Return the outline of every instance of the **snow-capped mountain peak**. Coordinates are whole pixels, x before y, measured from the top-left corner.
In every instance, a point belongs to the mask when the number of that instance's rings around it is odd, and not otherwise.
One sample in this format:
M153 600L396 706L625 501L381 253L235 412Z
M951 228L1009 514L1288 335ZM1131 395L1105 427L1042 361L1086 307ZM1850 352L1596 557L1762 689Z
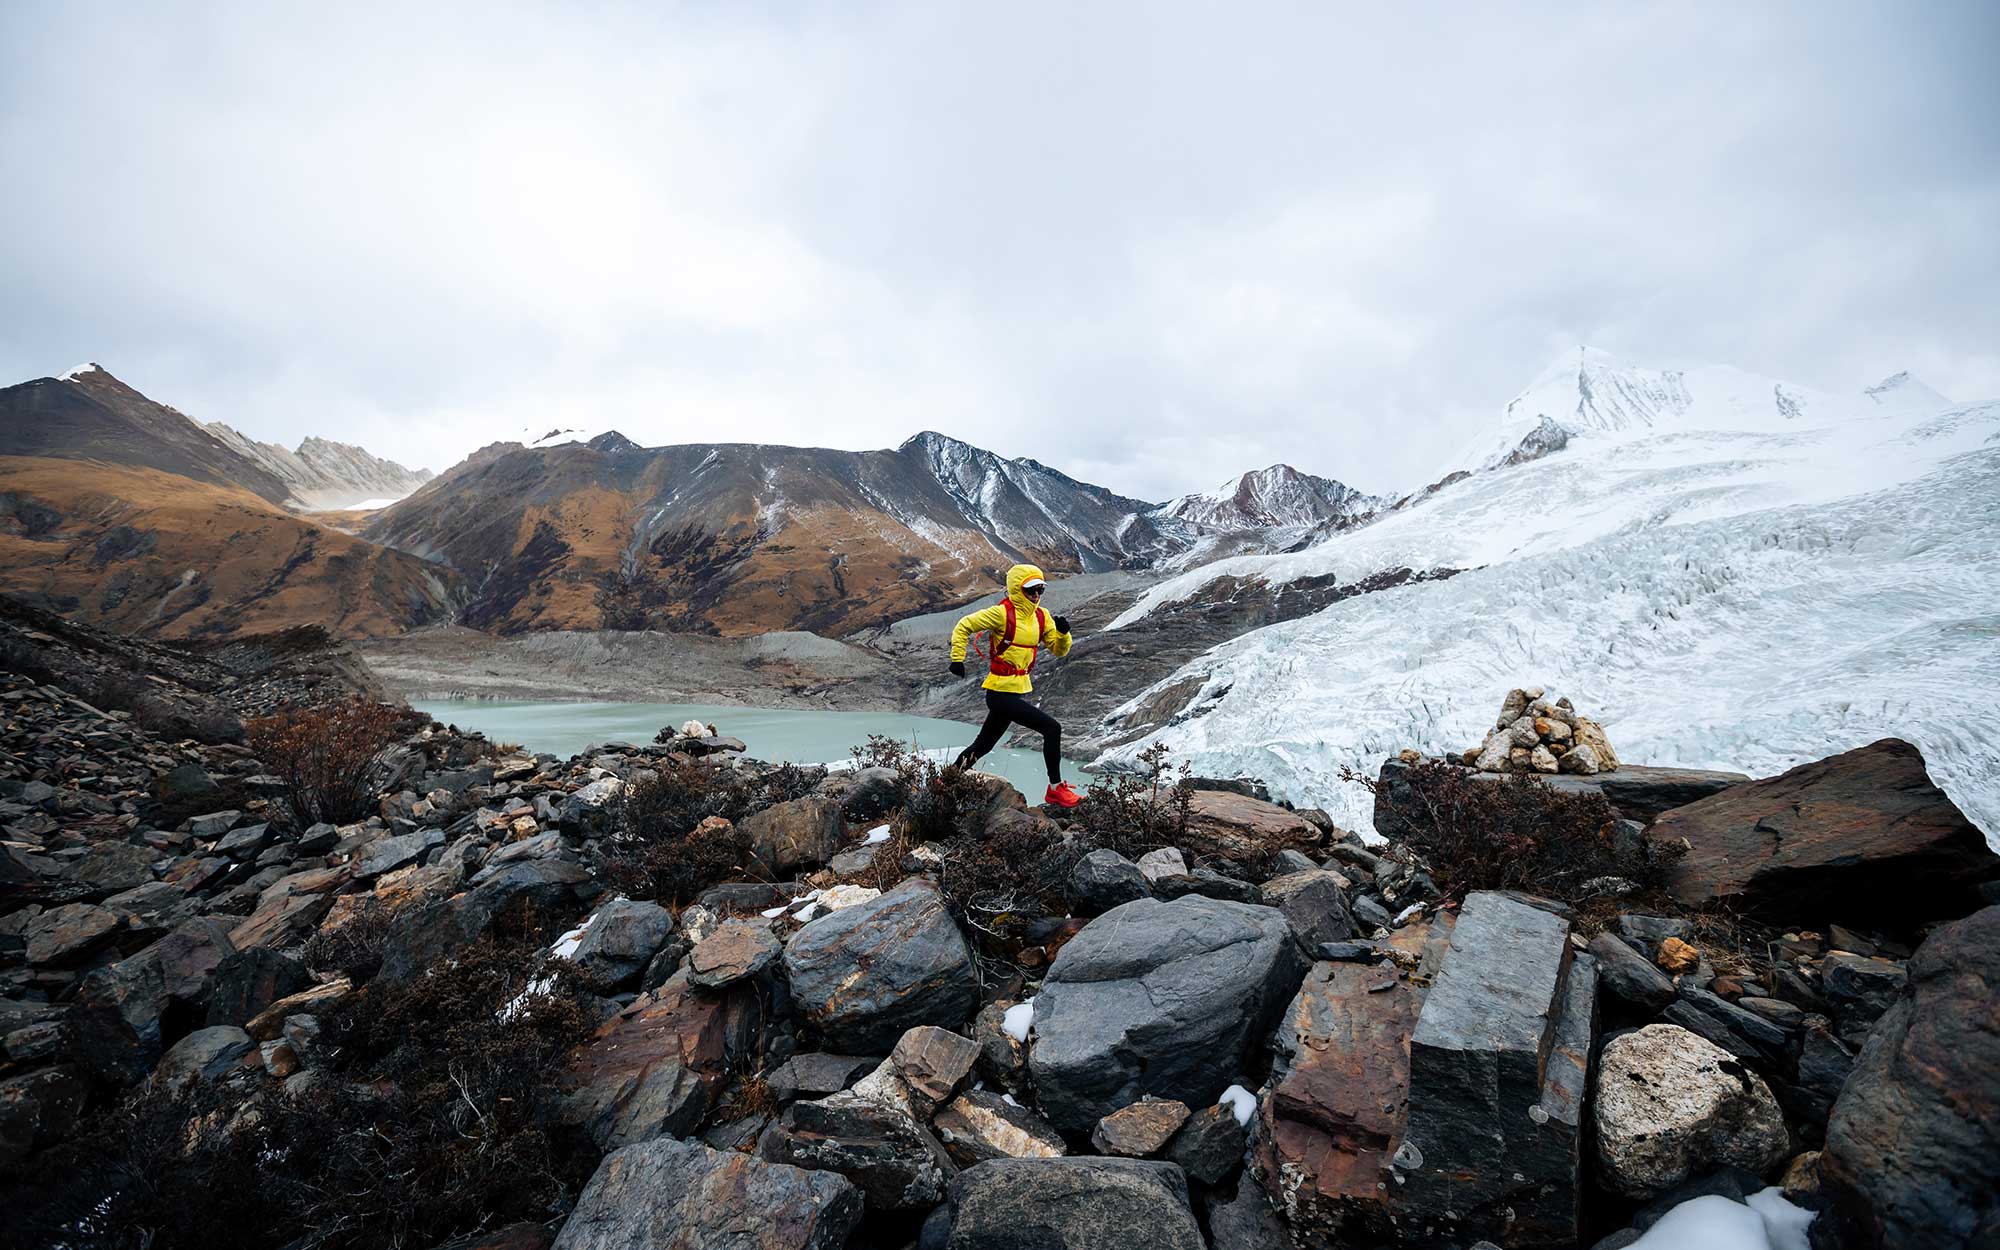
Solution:
M1121 765L1158 743L1206 775L1256 774L1289 798L1365 830L1369 796L1340 780L1341 766L1363 771L1404 745L1436 754L1473 744L1488 725L1492 699L1526 680L1556 685L1595 709L1628 761L1771 772L1890 734L1921 746L1932 778L1999 844L2000 788L1987 764L2000 741L1986 692L2000 683L2000 660L1985 629L2000 583L1991 555L2000 519L2000 402L1954 406L1908 376L1842 397L1720 366L1643 371L1579 349L1522 393L1462 477L1296 552L1229 558L1159 582L1106 628L1114 632L1201 601L1221 579L1268 588L1338 583L1354 591L1317 612L1249 631L1164 674L1101 722L1106 765ZM1509 458L1532 433L1546 444L1540 454ZM1425 579L1384 577L1416 569Z
M67 381L72 380L87 374L104 371L102 366L95 362L84 362L71 368L60 375L59 380Z
M1364 494L1336 480L1305 473L1282 463L1240 475L1212 491L1182 496L1162 506L1161 513L1197 525L1215 528L1240 529L1316 525L1327 520L1352 517L1378 509L1384 501Z
M1865 389L1863 394L1877 406L1895 411L1932 412L1951 406L1952 401L1907 371L1900 371Z
M1627 439L1674 431L1763 434L1871 417L1890 412L1924 415L1950 406L1950 401L1907 373L1899 373L1860 394L1838 395L1721 365L1655 369L1634 365L1599 349L1582 346L1565 351L1504 408L1497 428L1477 436L1437 474L1440 479L1454 472L1473 472L1522 463L1563 449L1574 439Z

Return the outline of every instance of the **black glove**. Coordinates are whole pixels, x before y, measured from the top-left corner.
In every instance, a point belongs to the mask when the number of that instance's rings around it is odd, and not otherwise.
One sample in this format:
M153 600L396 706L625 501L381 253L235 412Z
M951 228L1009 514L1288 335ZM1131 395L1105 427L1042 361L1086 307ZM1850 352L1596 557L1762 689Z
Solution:
M1060 615L1052 615L1052 620L1058 633L1067 634L1071 631L1066 617Z
M950 665L950 670L953 675L957 677L964 677L966 674L965 666L963 661L953 660Z

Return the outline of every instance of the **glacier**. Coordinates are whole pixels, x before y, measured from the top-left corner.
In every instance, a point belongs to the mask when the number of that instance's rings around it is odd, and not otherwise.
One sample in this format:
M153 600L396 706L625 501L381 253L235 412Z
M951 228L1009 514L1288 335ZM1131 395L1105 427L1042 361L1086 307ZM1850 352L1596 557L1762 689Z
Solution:
M1121 767L1157 741L1202 775L1259 775L1280 795L1372 837L1369 794L1339 777L1343 767L1371 776L1382 758L1408 746L1437 755L1477 745L1510 686L1542 684L1600 720L1625 762L1728 769L1764 776L1892 734L1918 744L1936 781L1995 844L2000 828L2000 402L1921 411L1862 399L1812 403L1810 392L1750 378L1735 392L1804 396L1791 413L1679 403L1670 418L1581 428L1568 447L1523 464L1486 469L1301 553L1227 559L1160 584L1111 624L1114 630L1227 574L1275 583L1331 572L1345 582L1392 568L1465 570L1451 577L1345 599L1312 616L1250 632L1210 650L1105 718L1112 727L1177 681L1199 688L1164 725L1101 754L1094 766ZM1643 378L1624 395L1670 391Z

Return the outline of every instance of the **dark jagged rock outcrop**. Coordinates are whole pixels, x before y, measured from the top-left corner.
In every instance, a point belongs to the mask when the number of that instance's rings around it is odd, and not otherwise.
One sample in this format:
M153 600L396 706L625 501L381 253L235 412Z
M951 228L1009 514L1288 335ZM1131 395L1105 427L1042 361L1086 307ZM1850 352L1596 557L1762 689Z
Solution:
M1385 964L1327 961L1316 964L1277 1031L1277 1060L1255 1151L1259 1177L1290 1225L1315 1246L1413 1238L1419 1244L1490 1239L1508 1247L1571 1245L1580 1233L1585 1094L1595 1030L1596 973L1590 957L1573 953L1567 921L1529 903L1496 892L1470 895L1454 925L1443 919L1398 930L1388 941Z
M1933 1250L1991 1244L2000 1233L2000 1173L1993 1165L2000 1152L2000 1031L1995 1013L2000 1000L2000 907L1988 907L1961 921L1940 927L1924 942L1909 962L1909 985L1870 1031L1830 1117L1820 1163L1823 1189L1833 1198L1834 1217L1814 1226L1814 1246L1831 1250Z
M1691 848L1675 869L1670 885L1677 899L1693 907L1722 903L1779 923L1822 924L1830 917L1870 916L1886 923L1912 923L1964 915L1977 905L1976 885L2000 877L2000 863L1981 833L1929 779L1918 748L1898 739L1887 739L1801 766L1779 776L1745 784L1663 814L1653 827L1655 837L1686 840Z

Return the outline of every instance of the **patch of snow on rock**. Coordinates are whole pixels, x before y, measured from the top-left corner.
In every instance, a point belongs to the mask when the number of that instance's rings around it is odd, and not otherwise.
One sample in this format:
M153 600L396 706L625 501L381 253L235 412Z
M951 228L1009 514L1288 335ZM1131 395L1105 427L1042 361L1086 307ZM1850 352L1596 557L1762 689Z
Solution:
M1247 1125L1256 1108L1256 1096L1239 1084L1232 1084L1224 1090L1218 1098L1217 1105L1226 1105L1230 1107L1235 1118L1240 1125Z
M1034 1013L1034 999L1031 997L1008 1008L1003 1012L1002 1031L1018 1042L1025 1043L1032 1025Z

